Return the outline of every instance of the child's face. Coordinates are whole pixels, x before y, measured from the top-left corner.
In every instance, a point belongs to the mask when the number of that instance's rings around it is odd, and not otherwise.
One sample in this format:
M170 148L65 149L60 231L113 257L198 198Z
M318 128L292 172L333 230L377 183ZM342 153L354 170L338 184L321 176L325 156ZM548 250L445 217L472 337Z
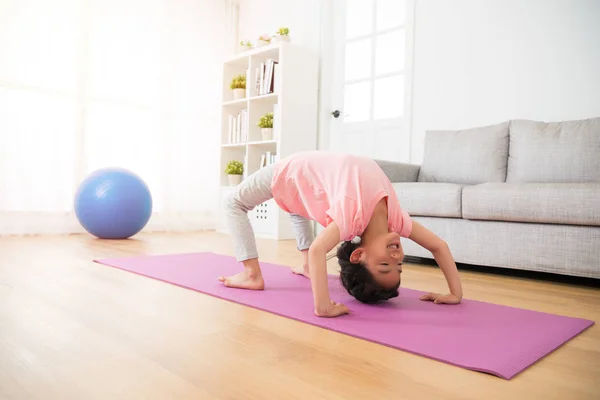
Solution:
M376 238L356 249L352 254L350 259L351 263L360 261L364 263L373 276L375 280L385 288L392 288L396 286L401 279L402 267L402 263L404 256L403 250L400 241L400 236L394 232L390 232Z

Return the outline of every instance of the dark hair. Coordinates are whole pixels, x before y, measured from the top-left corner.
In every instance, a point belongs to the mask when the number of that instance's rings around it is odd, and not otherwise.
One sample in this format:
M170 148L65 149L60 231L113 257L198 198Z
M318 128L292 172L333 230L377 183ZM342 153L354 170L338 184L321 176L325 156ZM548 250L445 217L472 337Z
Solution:
M390 289L383 288L374 278L370 272L362 262L356 263L350 262L350 257L352 253L360 245L345 240L337 250L338 262L341 268L340 276L342 284L349 294L358 300L363 303L372 304L387 300L399 296L398 290L400 283L395 287Z

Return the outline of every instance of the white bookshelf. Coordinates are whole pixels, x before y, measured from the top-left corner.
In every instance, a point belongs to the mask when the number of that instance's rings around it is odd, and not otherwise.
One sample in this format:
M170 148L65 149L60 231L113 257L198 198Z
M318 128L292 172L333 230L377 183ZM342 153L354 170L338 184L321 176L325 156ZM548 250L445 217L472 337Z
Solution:
M224 62L222 77L223 83L220 156L220 189L219 232L227 232L223 215L225 201L235 188L229 185L227 176L224 171L228 162L232 160L244 161L244 178L257 171L260 167L262 155L269 152L279 159L296 152L317 149L318 75L318 56L311 51L300 46L288 43L277 43L241 53ZM249 215L256 236L281 240L294 238L288 215L279 208L272 199L253 209ZM274 60L278 63L274 79L276 92L261 95L255 88L256 69L269 59ZM246 138L240 142L230 143L229 116L237 114L246 110ZM274 112L273 140L263 141L260 129L257 124L261 116L268 112ZM246 74L246 98L235 101L229 85L234 75Z

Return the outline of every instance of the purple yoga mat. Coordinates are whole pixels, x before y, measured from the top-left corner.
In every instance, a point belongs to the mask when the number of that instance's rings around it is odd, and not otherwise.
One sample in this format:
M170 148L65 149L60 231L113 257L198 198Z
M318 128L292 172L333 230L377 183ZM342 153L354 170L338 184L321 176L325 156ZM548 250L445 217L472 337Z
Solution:
M438 305L418 300L422 292L401 287L401 296L380 305L363 305L347 294L335 276L330 276L330 290L332 299L347 304L352 314L330 319L314 316L310 281L304 277L292 274L289 268L267 263L261 263L266 284L264 292L227 288L217 281L217 276L234 274L241 270L241 265L232 257L210 253L192 253L188 254L160 255L93 260L101 263L289 318L468 369L493 374L505 379L510 379L592 325L593 321L532 311L464 299L460 305Z

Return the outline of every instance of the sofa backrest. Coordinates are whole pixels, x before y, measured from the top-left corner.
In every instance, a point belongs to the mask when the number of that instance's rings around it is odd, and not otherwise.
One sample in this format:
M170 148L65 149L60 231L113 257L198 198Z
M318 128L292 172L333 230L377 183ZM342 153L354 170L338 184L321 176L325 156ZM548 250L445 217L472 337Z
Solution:
M476 184L488 182L504 182L506 178L509 140L509 121L498 124L462 130L427 131L425 137L425 147L424 156L418 178L419 182L440 182L466 184Z
M600 182L600 118L548 123L528 120L513 120L510 124L510 141L507 178L507 182L532 183L575 183Z

